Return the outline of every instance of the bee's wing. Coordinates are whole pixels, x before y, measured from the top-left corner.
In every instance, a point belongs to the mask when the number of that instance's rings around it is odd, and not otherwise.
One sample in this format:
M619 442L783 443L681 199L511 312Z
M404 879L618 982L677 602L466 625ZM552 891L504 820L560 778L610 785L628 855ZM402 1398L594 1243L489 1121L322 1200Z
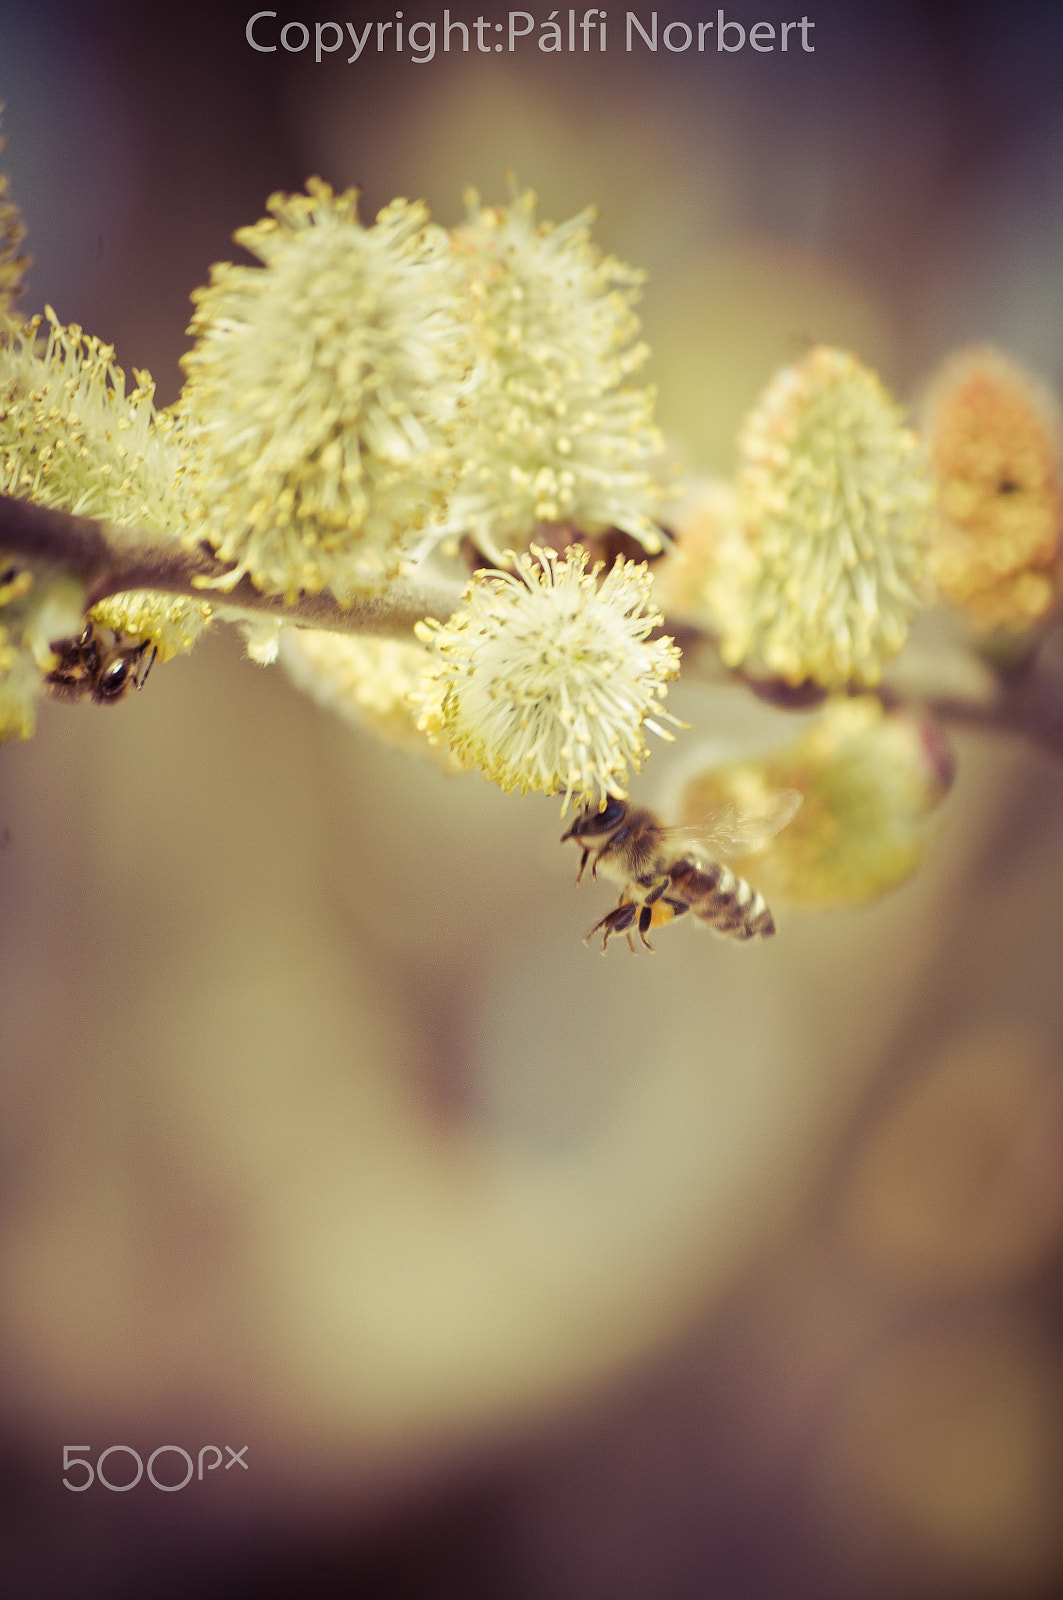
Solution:
M705 852L737 857L758 851L793 819L803 800L802 793L793 789L782 789L771 794L763 806L743 809L733 802L726 803L708 813L696 827L675 831L684 835L690 846Z

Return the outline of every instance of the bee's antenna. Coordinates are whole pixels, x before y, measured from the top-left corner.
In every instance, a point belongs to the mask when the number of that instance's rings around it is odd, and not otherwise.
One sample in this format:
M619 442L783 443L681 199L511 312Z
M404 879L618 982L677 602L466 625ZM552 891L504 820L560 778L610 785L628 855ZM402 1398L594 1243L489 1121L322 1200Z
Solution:
M138 690L142 689L145 684L157 657L157 646L153 645L151 651L146 667L136 682L136 686Z

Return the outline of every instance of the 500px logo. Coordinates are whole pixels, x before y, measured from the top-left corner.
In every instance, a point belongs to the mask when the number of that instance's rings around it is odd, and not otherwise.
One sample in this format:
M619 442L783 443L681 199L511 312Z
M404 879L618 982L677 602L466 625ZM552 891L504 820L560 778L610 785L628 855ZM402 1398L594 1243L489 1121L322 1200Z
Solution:
M85 1469L85 1481L72 1481L65 1475L62 1480L64 1487L73 1492L85 1492L96 1480L109 1491L121 1493L134 1488L145 1474L145 1465L139 1453L129 1445L117 1444L100 1451L94 1467L87 1455L71 1453L91 1451L91 1445L63 1445L63 1470L68 1473L75 1468ZM201 1482L204 1476L204 1458L212 1453L215 1459L206 1461L206 1471L213 1471L223 1464L222 1450L211 1443L200 1448L195 1463L190 1453L175 1444L165 1444L156 1448L148 1458L146 1471L148 1480L155 1488L164 1492L176 1492L186 1487L195 1475ZM105 1472L105 1464L108 1458L123 1453L131 1457L136 1468L129 1481L115 1482ZM184 1474L177 1482L166 1482L156 1472L156 1462L169 1454L180 1456L184 1464ZM238 1463L244 1471L250 1470L245 1458L248 1448L247 1444L237 1452L226 1444L225 1449L230 1459L224 1463L226 1472ZM173 1464L165 1476L173 1476Z

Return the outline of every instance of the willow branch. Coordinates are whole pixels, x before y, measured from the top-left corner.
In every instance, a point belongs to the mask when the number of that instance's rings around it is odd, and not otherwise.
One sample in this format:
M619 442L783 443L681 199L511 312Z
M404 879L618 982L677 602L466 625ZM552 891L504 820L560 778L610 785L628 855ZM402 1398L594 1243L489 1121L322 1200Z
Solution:
M1020 665L1003 671L992 668L975 650L954 645L903 656L876 689L854 684L848 687L849 694L875 693L886 706L921 705L944 724L1000 735L1017 735L1058 760L1063 758L1063 630L1056 627ZM729 668L720 659L716 640L710 633L667 618L661 631L673 636L683 651L683 676L708 684L734 683L750 690L761 699L783 710L810 710L823 703L828 693L812 683L790 686L782 680L756 677L739 667Z
M293 598L258 592L246 575L230 588L214 588L230 571L205 544L192 550L5 495L0 495L0 551L29 563L56 568L79 578L86 587L86 609L111 595L141 589L187 596L285 620L293 624L344 633L405 637L422 618L448 619L456 608L463 587L458 583L393 580L383 590L343 605L330 593L300 593ZM887 705L920 703L947 724L1021 736L1057 759L1063 759L1063 636L1058 629L1019 669L1004 673L992 672L969 651L964 654L974 686L957 693L943 656L927 653L916 669L890 675L876 692ZM664 626L683 650L685 676L706 683L738 683L768 702L787 710L812 709L826 694L812 684L795 687L724 666L712 634L671 619ZM851 693L867 691L852 685Z
M245 574L233 587L213 587L231 571L203 544L192 551L125 528L113 531L105 524L0 494L0 552L40 565L56 567L80 579L86 586L86 609L114 594L140 589L175 594L281 618L294 624L333 631L401 637L410 634L416 622L427 617L445 620L453 613L461 593L461 585L393 580L380 592L358 597L347 606L328 593L300 593L293 598L260 593Z
M925 702L930 710L944 722L997 734L1006 733L1020 736L1057 759L1063 759L1063 673L1055 663L1035 660L1020 672L1000 679L993 696L986 701L930 694Z

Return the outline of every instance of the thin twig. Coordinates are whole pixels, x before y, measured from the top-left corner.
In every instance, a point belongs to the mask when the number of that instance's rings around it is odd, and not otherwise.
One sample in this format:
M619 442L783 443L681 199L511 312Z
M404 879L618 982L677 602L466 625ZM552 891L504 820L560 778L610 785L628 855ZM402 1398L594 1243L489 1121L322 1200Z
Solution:
M925 703L934 715L944 722L997 734L1006 733L1018 735L1057 759L1063 759L1063 674L1050 666L1034 663L1015 678L1002 678L993 699L986 703L945 696L929 695Z
M875 693L886 706L920 705L941 723L996 735L1018 735L1057 760L1063 759L1063 631L1058 626L1041 639L1022 663L1008 670L995 670L975 649L942 642L938 649L921 649L917 657L905 653L877 688L849 685L849 694ZM746 687L759 698L784 710L810 710L827 699L827 692L810 683L793 687L780 680L752 676L740 667L728 668L720 659L715 638L685 623L666 618L660 632L672 635L683 651L683 677L707 684L730 683Z
M86 609L110 595L141 589L184 595L255 613L283 618L294 624L338 632L403 637L424 617L444 621L452 615L463 588L458 582L393 580L382 590L344 605L327 592L292 597L259 593L246 575L231 588L211 590L229 571L204 544L191 551L146 535L133 549L131 529L111 530L107 525L0 494L0 551L36 564L58 568L80 578L86 585ZM1020 735L1057 759L1063 759L1063 637L1058 630L1016 671L990 674L981 662L982 686L966 695L945 687L948 672L936 673L933 652L926 653L920 672L876 690L886 705L921 704L946 724ZM685 676L705 682L734 682L784 709L809 709L825 696L812 685L791 689L779 681L760 679L723 665L712 636L682 623L666 621L663 631L673 634L683 651Z
M282 618L299 625L340 632L402 637L411 633L415 623L427 617L445 620L453 613L461 593L461 585L393 579L382 591L357 598L346 606L329 593L300 593L293 598L258 592L246 575L230 588L211 590L230 571L205 545L189 551L142 534L135 548L131 548L132 531L124 528L115 534L108 525L0 494L0 551L41 565L54 566L81 579L87 587L87 609L108 596L138 589L181 595Z

